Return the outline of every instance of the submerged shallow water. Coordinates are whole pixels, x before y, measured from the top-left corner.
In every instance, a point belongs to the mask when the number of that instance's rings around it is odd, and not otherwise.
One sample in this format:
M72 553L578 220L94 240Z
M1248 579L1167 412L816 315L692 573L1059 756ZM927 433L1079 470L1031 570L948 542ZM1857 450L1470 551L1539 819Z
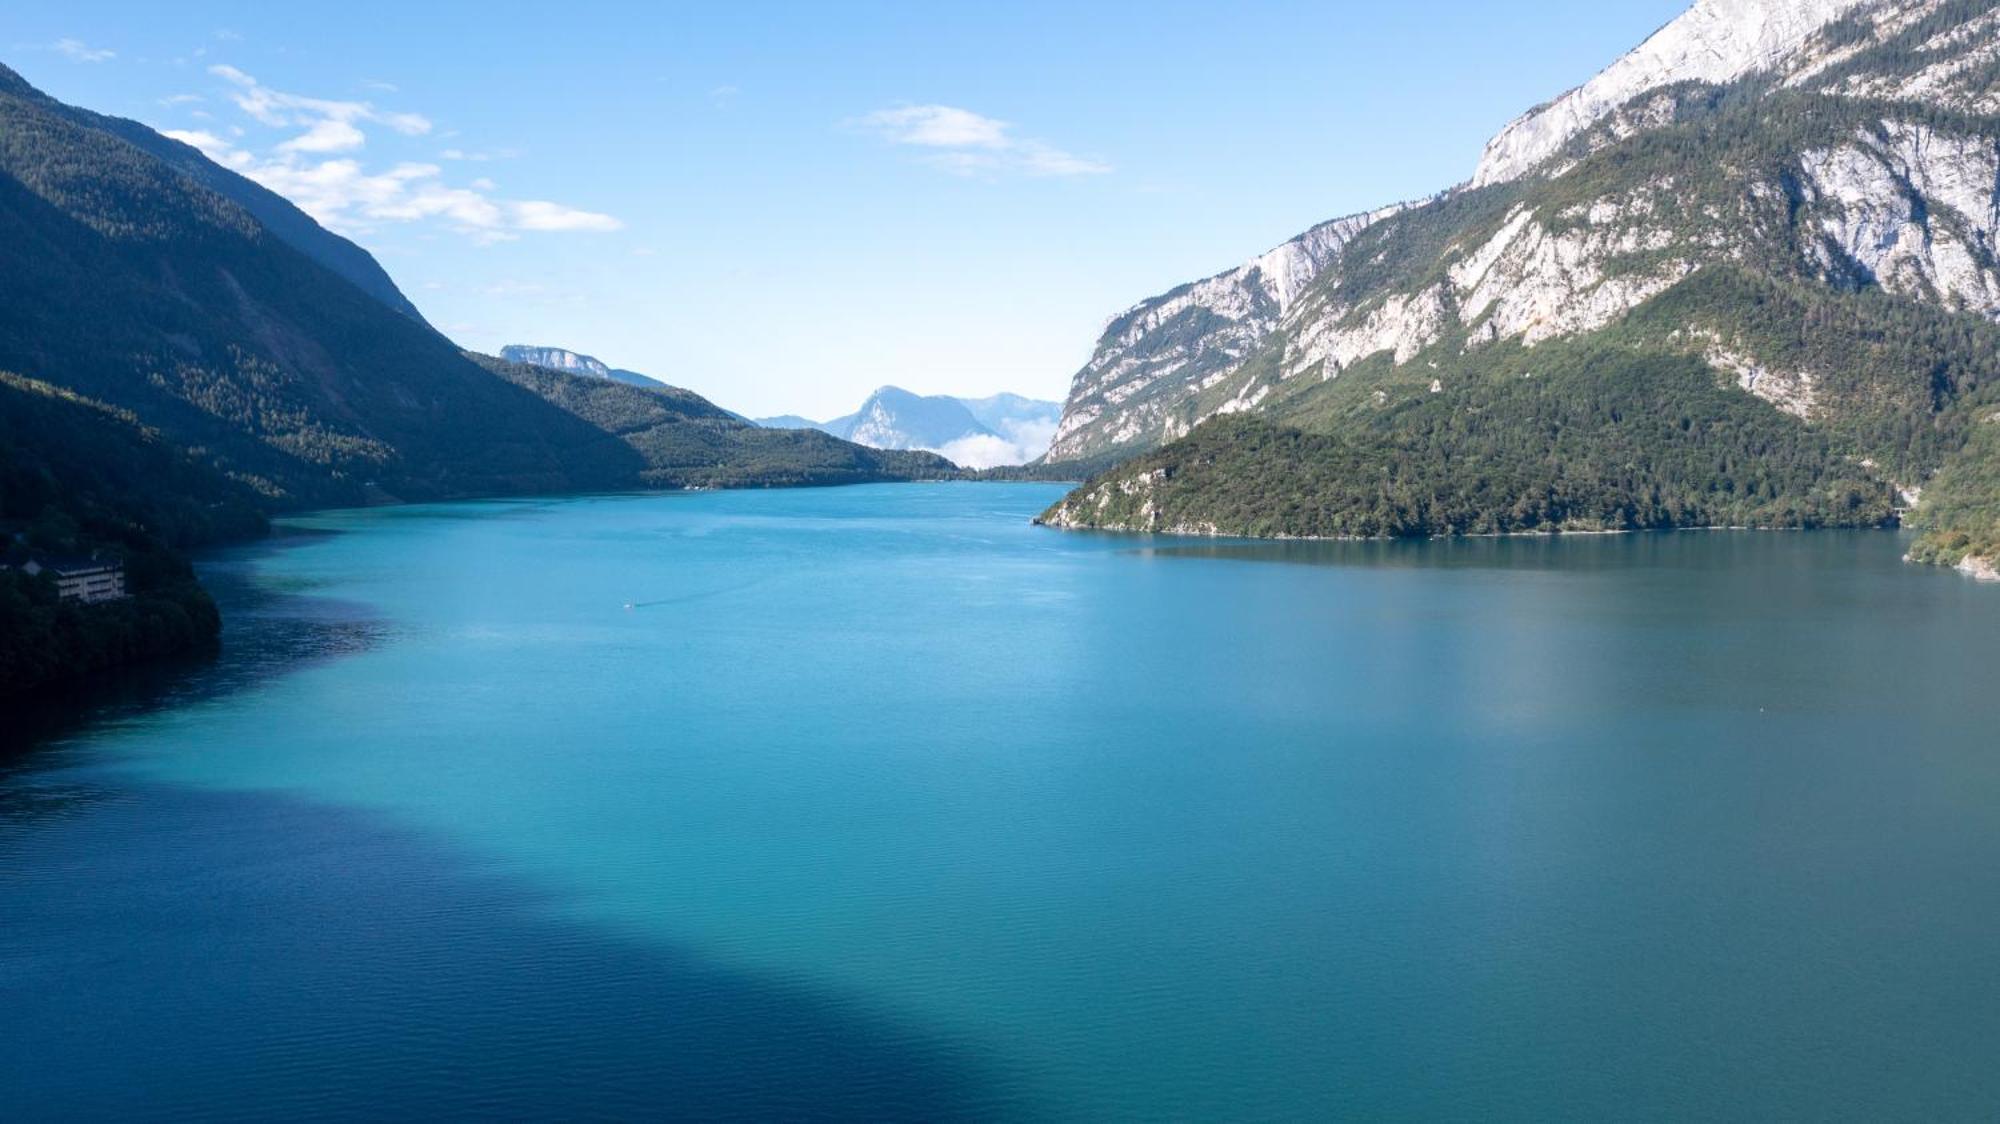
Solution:
M329 514L297 521L310 535L213 558L207 573L231 604L226 655L153 706L124 709L0 767L0 1095L32 1116L599 1115L1182 1117L1978 1116L2000 1097L2000 689L2000 595L1952 574L1903 566L1892 533L1700 534L1408 544L1249 544L1063 534L1026 524L1060 489L1036 485L914 485L444 505Z

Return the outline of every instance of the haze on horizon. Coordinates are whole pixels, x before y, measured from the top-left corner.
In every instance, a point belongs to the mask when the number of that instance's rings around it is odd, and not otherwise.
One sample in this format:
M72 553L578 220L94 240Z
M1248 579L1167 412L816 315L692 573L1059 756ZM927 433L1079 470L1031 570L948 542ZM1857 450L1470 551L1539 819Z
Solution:
M887 3L707 6L638 14L598 2L493 20L487 8L452 2L415 11L374 2L280 12L236 3L84 4L13 12L2 37L9 63L53 96L172 133L279 192L374 253L431 321L462 345L490 353L511 342L566 346L692 389L748 415L838 416L884 383L921 393L977 396L1006 391L1059 400L1107 317L1149 295L1227 267L1326 218L1428 193L1468 175L1485 140L1514 114L1580 81L1686 7L1680 0L1636 0L1611 6L1568 0L1523 10L1451 0L1417 9L1368 5L1010 4L975 13Z

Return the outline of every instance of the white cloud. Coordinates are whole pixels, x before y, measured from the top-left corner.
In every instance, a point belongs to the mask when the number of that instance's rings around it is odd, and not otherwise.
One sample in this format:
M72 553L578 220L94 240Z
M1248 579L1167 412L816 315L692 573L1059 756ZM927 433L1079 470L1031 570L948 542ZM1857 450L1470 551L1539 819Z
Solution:
M158 104L167 107L204 102L202 95L187 93L172 95L158 99Z
M484 162L513 159L520 155L519 149L507 148L491 151L470 151L460 148L455 147L445 149L439 152L439 158L453 161Z
M481 291L486 295L500 297L538 297L550 293L549 288L542 283L509 279L503 279L484 286Z
M197 148L206 156L219 163L227 163L225 156L230 150L230 143L206 131L194 130L162 130L162 135Z
M1066 176L1106 174L1114 170L1108 163L1078 156L1042 143L1030 141L1020 146L1018 152L1022 166L1030 175L1049 176Z
M996 435L969 435L932 450L961 467L972 469L983 469L999 466L1024 464L1046 451L1046 444L1038 451Z
M114 50L91 48L81 41L73 38L61 38L51 45L51 49L76 62L91 63L101 63L117 57Z
M209 71L229 84L229 99L245 114L264 125L297 131L265 152L242 140L245 131L232 126L229 138L208 129L166 131L166 135L197 147L208 157L284 196L327 227L352 234L390 223L435 222L484 244L512 240L522 231L551 232L615 231L623 227L616 217L544 200L509 200L493 196L498 185L483 177L462 188L447 182L440 164L403 161L384 170L367 168L353 153L367 146L363 125L379 125L413 137L431 132L431 121L419 114L382 110L368 102L307 97L273 89L237 68L219 64Z
M616 231L624 224L610 215L580 210L547 201L531 200L512 204L516 223L521 229L547 231Z
M331 118L326 118L313 123L306 132L278 145L278 151L319 153L344 151L362 147L365 143L365 135L348 121Z
M875 129L894 143L932 147L1004 149L1010 144L1007 123L959 108L939 105L925 105L879 110L863 118L863 123Z
M431 121L418 114L378 110L371 102L308 97L279 91L265 86L252 76L233 66L216 65L209 68L210 73L225 80L235 87L230 96L238 107L261 123L275 127L301 127L311 130L327 122L337 122L357 131L356 122L379 123L405 135L424 135L432 129Z
M879 110L851 122L893 144L936 150L923 157L924 162L955 175L973 175L1009 172L1031 176L1062 177L1110 173L1112 166L1100 160L1075 155L1041 140L1014 136L1012 124L958 107L939 105L911 105Z

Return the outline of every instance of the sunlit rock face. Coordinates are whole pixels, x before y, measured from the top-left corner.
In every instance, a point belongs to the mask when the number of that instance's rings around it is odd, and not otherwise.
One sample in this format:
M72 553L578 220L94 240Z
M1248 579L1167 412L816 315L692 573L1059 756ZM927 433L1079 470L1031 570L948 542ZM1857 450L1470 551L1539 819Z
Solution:
M1147 447L1173 435L1166 429L1173 410L1190 397L1226 378L1275 327L1304 290L1334 261L1357 234L1402 206L1329 221L1235 268L1144 301L1111 319L1089 363L1075 375L1065 411L1046 458L1051 462L1078 461L1121 450Z
M1396 366L1435 360L1439 346L1463 355L1505 340L1531 346L1601 330L1708 269L1727 267L1847 289L1866 286L1992 320L2000 311L2000 6L1917 0L1703 0L1588 82L1515 120L1490 141L1470 181L1428 200L1331 221L1239 267L1141 302L1112 320L1074 383L1046 460L1101 465L1178 439L1212 416L1256 412L1282 417L1302 400L1300 390L1385 353ZM1657 133L1712 124L1723 87L1735 99L1783 98L1788 121L1840 121L1838 126L1771 131L1779 150L1722 139L1733 155L1690 171L1644 146ZM1810 372L1760 358L1757 340L1709 338L1707 324L1688 322L1676 345L1711 362L1720 378L1806 421L1827 416Z
M1659 87L1689 81L1723 84L1788 61L1824 26L1864 4L1863 0L1704 0L1583 85L1513 121L1489 142L1471 183L1477 187L1518 178L1558 152L1572 138L1636 96Z

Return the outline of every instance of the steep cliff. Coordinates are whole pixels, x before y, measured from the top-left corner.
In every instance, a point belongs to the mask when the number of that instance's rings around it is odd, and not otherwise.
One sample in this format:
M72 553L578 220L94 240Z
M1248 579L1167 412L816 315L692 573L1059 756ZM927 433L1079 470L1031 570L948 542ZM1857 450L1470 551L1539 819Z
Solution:
M612 368L595 357L556 347L517 344L504 346L499 356L510 362L536 365L573 374L606 379L646 388L656 388L666 385L658 380L634 371Z
M1517 121L1492 142L1472 183L1359 225L1265 324L1246 316L1171 340L1129 332L1111 341L1128 354L1171 348L1186 356L1234 349L1197 379L1110 402L1094 363L1076 378L1057 455L1171 443L1213 418L1242 413L1334 442L1379 484L1360 508L1340 498L1360 485L1262 467L1253 472L1281 494L1259 498L1218 476L1223 457L1214 435L1099 480L1049 514L1051 523L1139 528L1194 524L1223 532L1364 534L1683 525L1721 521L1790 526L1880 521L1874 501L1826 505L1826 495L1886 491L1914 500L1929 477L1965 451L2000 371L2000 97L2000 28L1993 3L1703 2L1590 83ZM1652 432L1632 452L1654 470L1603 477L1584 503L1561 502L1565 463L1526 455L1514 438L1547 430L1549 404L1501 388L1559 374L1571 394L1647 410L1632 380L1673 378L1680 423ZM1769 425L1807 438L1792 454L1812 471L1765 483L1794 490L1777 506L1730 494L1742 429L1716 427L1735 407L1701 393L1690 377L1761 405ZM1660 418L1569 416L1614 446ZM1453 500L1474 456L1500 456L1508 479ZM1700 478L1664 477L1725 455ZM1263 445L1271 458L1301 454L1279 441Z

